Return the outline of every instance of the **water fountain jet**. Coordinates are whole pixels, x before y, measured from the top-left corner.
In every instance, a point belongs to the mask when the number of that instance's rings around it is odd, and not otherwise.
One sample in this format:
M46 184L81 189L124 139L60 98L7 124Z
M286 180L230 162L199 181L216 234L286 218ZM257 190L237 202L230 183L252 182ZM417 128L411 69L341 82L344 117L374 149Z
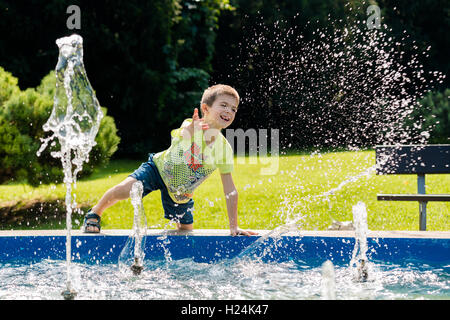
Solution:
M355 228L355 245L350 263L350 266L354 266L356 270L356 274L355 276L356 280L360 282L364 282L368 280L369 276L368 263L368 259L366 253L368 248L367 243L367 213L365 204L363 202L359 202L352 208L353 212L353 217Z
M67 277L66 290L62 292L64 299L72 300L77 294L72 287L70 276L71 248L71 231L72 227L71 216L76 203L72 199L72 186L76 184L76 176L82 169L84 163L89 161L89 153L96 144L95 139L100 126L100 122L103 117L102 111L93 89L87 77L83 61L82 37L76 34L55 40L59 50L58 62L55 69L56 75L56 87L52 112L48 120L43 126L44 131L53 131L52 136L40 140L42 144L37 153L38 157L51 140L51 147L55 144L56 138L60 145L60 151L52 151L51 155L55 158L61 158L66 188L65 204L66 208L66 227L67 231L66 244Z
M130 196L134 211L134 217L132 235L128 240L119 257L119 268L124 269L123 266L128 266L132 260L130 268L134 275L140 275L143 269L143 263L145 255L144 251L145 245L145 238L147 230L147 224L142 201L143 185L141 181L138 181L133 184L130 192Z
M336 299L335 288L335 272L333 263L329 260L326 260L322 265L322 293L323 299L328 300L332 300Z

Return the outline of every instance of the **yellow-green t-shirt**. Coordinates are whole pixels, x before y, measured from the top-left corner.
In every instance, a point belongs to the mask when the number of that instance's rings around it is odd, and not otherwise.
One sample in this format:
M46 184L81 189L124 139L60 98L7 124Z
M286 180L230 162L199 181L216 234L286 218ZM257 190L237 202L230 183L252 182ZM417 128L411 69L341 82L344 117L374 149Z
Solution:
M172 142L170 147L166 150L158 153L154 155L153 160L165 184L172 199L177 203L186 203L192 198L193 192L217 167L221 174L229 173L233 171L233 162L234 160L232 147L223 135L219 132L213 143L207 146L205 140L202 130L196 131L190 139L183 138L181 134L182 127L171 131ZM185 122L192 122L192 119L186 119Z

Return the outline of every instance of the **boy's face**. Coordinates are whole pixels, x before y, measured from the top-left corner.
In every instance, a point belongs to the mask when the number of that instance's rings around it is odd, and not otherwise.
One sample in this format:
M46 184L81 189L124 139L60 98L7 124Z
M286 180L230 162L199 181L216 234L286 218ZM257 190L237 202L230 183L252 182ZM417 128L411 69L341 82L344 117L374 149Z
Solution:
M213 128L218 129L223 129L228 127L234 121L237 110L238 102L236 98L228 94L218 95L211 107L206 104L202 104L201 108L202 108L203 117L208 124Z

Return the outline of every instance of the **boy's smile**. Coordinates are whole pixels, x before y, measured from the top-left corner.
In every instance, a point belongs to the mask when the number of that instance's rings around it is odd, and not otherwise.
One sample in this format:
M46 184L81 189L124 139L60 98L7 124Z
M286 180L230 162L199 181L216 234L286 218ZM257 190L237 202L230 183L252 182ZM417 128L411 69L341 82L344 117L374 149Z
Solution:
M211 107L206 104L202 104L202 111L204 118L205 122L210 126L208 127L221 130L229 126L234 120L237 110L238 102L236 98L232 96L227 94L223 94L218 96Z

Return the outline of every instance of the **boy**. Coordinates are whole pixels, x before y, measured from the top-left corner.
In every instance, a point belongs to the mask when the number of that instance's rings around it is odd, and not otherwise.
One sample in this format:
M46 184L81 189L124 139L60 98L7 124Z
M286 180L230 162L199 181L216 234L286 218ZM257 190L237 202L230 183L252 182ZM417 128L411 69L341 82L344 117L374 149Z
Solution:
M142 182L144 187L143 196L157 189L161 190L162 203L166 218L176 221L178 230L193 230L193 204L192 193L215 169L219 168L226 201L231 236L244 235L248 236L258 234L251 231L239 230L237 222L237 213L238 195L231 174L233 170L233 151L229 143L221 133L220 130L228 127L234 120L240 99L236 90L228 85L219 84L208 88L204 91L201 101L201 108L203 119L199 117L197 108L194 109L192 119L186 119L180 128L171 131L172 140L171 145L167 150L154 154L149 154L149 159L121 183L108 190L99 201L86 215L83 227L86 233L100 233L100 218L103 211L117 202L128 198L133 184L138 180Z

